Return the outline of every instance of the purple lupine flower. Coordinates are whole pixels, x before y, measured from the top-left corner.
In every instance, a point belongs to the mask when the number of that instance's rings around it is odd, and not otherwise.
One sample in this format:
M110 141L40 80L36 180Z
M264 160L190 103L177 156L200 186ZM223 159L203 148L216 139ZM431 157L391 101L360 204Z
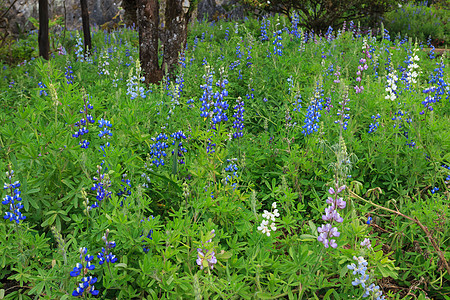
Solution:
M357 85L354 87L357 94L363 92L364 88L361 83L362 77L362 72L368 69L367 60L371 58L371 56L369 52L369 47L366 40L364 39L363 51L364 57L360 58L359 63L358 69L356 73L357 77L356 76Z
M329 222L321 226L318 230L320 234L318 238L319 242L323 243L325 248L331 247L336 248L337 244L333 237L339 237L340 234L337 228L332 226L333 222L342 223L343 219L337 211L337 209L343 209L346 207L346 203L341 196L339 198L339 194L343 192L346 187L345 185L341 186L336 185L335 188L331 187L328 192L333 197L328 197L326 202L331 205L325 209L325 213L322 217L323 220Z
M215 230L212 230L211 233L212 236L211 239L207 240L205 244L204 245L202 241L202 248L198 248L197 251L197 258L196 262L200 267L201 271L204 267L208 267L212 269L213 269L215 264L217 263L217 259L215 256L214 247L209 244L212 244L212 240L215 236Z

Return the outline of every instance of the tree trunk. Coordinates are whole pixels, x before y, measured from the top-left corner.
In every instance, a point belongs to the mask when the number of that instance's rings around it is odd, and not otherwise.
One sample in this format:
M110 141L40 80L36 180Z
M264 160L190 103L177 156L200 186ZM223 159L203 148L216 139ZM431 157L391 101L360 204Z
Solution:
M92 47L91 36L90 32L89 15L87 0L80 0L80 3L82 15L82 23L84 39L84 50L85 54L86 54L91 51Z
M125 12L124 13L124 21L127 26L136 26L138 22L137 21L137 1L135 0L122 0L122 6Z
M163 73L158 61L159 45L159 0L138 0L137 11L137 18L139 30L139 54L141 67L145 75L145 83L157 83L162 80Z
M49 44L49 28L48 5L48 0L39 0L39 30L38 34L39 54L41 56L48 61L49 58L50 47Z
M182 5L187 3L187 8L189 8L189 1L185 0L166 0L165 16L166 24L165 22L164 57L164 69L167 65L168 74L173 74L177 66L179 53L182 52L186 44L187 38L187 9Z

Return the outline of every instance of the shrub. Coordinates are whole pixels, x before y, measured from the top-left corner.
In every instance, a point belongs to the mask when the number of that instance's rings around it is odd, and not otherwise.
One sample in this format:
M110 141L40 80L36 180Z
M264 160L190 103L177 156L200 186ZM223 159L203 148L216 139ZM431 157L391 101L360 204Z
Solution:
M415 38L421 41L426 41L430 36L431 43L437 47L443 47L450 44L450 26L449 22L450 14L448 10L438 8L433 6L427 7L425 2L417 4L409 3L409 4L399 7L393 11L385 14L384 24L391 34L393 36L399 35Z

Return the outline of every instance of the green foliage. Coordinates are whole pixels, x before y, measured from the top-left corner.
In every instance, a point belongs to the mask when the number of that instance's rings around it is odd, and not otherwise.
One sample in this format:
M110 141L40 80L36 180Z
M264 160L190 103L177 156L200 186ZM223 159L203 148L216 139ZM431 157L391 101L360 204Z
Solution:
M57 55L48 62L36 59L20 66L3 68L0 91L0 179L9 182L4 173L10 165L21 185L23 212L27 217L20 225L4 220L0 224L0 299L69 299L78 281L69 275L79 260L79 247L86 247L94 259L95 269L88 272L99 279L95 285L103 299L298 299L346 299L362 297L363 289L351 285L354 276L347 266L361 255L367 260L369 278L395 300L410 293L420 299L441 297L449 293L449 278L440 255L417 223L379 207L400 211L424 225L447 259L449 242L449 170L441 166L450 164L449 104L445 90L441 100L422 116L424 89L437 84L428 82L437 69L442 68L442 81L449 82L447 58L430 59L420 46L398 41L378 40L345 31L328 39L312 34L306 42L301 28L295 36L287 18L275 17L266 19L269 42L261 39L260 22L254 19L241 23L196 23L191 28L184 60L187 68L179 67L178 78L167 78L161 85L146 87L140 82L137 33L128 29L109 32L93 32L93 44L98 50L82 61L75 53L76 33L56 42L67 47L68 55ZM343 195L347 205L341 212L343 223L334 223L339 231L336 248L325 248L318 238L329 190L337 180L348 186ZM212 76L212 93L221 93L220 83L227 79L228 121L211 130L211 118L200 116L202 90L207 75ZM409 91L403 81L398 81L398 98L394 102L385 99L389 64L399 72L407 67L405 60L413 53L417 54L420 73ZM84 150L72 135L78 129L73 125L83 116L79 112L88 100L94 106L90 113L95 120L110 120L112 134L107 148L97 123L88 125L90 146ZM156 166L150 153L159 133L171 134L181 130L187 135L181 144L168 139L164 165ZM307 109L315 98L324 98L317 131L304 135ZM232 139L234 106L239 98L244 101L244 134L241 138ZM103 250L105 231L117 246L111 250L119 260L115 263L98 264L97 254ZM94 187L100 166L111 197L102 201L97 208L88 209L96 200L97 192ZM269 236L259 229L265 210L274 209L273 202L280 213ZM348 91L350 117L346 131L335 123L340 103ZM355 93L356 76L363 49L370 49L371 56L362 77L363 93ZM280 35L283 46L281 57L274 52L274 32ZM369 128L377 112L380 116L378 130L369 134ZM68 84L65 75L67 65L72 67L75 84ZM138 94L134 97L129 89L134 76ZM334 83L337 66L341 72L340 83ZM182 157L186 164L179 164L181 146L187 150ZM367 238L371 239L371 248L360 244ZM34 46L36 38L32 35L25 41ZM0 205L1 214L10 210L6 205ZM209 150L208 143L215 144L214 152ZM203 249L203 260L196 249Z

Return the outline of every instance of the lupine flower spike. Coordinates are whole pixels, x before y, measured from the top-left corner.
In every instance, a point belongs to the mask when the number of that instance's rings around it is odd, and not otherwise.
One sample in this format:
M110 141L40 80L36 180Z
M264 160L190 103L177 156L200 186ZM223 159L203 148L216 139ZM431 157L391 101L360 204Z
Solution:
M94 285L97 281L97 277L87 276L88 272L95 269L95 265L90 262L94 259L94 256L87 254L87 248L83 247L79 249L80 257L79 255L80 262L76 264L72 271L70 273L70 277L77 277L82 276L81 281L77 286L72 293L72 296L77 297L84 297L88 292L94 296L98 295L99 291L95 289Z
M6 195L3 199L2 204L8 206L9 211L5 212L4 219L14 222L18 224L26 218L19 210L23 208L22 199L20 196L21 192L19 189L20 185L19 181L11 181L14 175L14 171L10 169L5 173L9 180L9 183L4 183L4 190L9 190L9 194Z
M333 227L333 222L342 223L343 219L338 212L337 209L344 209L346 206L346 201L344 201L342 197L339 196L340 193L344 191L346 187L345 185L341 186L336 185L335 188L330 188L329 193L330 195L326 202L331 205L325 209L325 213L322 217L323 220L330 222L325 224L318 228L319 235L318 240L319 242L323 243L324 247L327 248L330 246L335 249L338 246L334 237L339 237L340 233L336 227Z
M271 212L264 210L264 212L262 215L263 219L260 225L260 226L257 227L258 231L260 231L268 236L270 236L272 231L276 231L276 218L280 216L279 212L278 211L276 202L273 202L271 208Z
M210 239L208 240L204 243L202 241L202 247L197 249L197 252L198 256L196 262L200 267L201 271L204 267L208 267L212 270L217 262L217 258L215 257L215 253L214 244L212 240L215 236L215 230L213 229L210 234Z
M361 285L362 288L364 288L364 294L361 296L364 298L370 296L370 299L381 300L385 300L385 297L383 296L379 286L377 286L373 283L370 283L370 276L367 271L368 262L361 256L358 257L354 256L353 259L357 261L358 265L357 266L354 262L347 266L348 269L353 271L352 274L358 276L352 281L352 285L355 286Z
M103 246L101 251L97 256L99 260L99 264L101 265L106 262L109 268L109 263L116 263L117 261L117 257L110 251L111 249L116 247L116 243L113 241L108 241L109 229L107 229L102 239L105 243L105 247L104 248Z

